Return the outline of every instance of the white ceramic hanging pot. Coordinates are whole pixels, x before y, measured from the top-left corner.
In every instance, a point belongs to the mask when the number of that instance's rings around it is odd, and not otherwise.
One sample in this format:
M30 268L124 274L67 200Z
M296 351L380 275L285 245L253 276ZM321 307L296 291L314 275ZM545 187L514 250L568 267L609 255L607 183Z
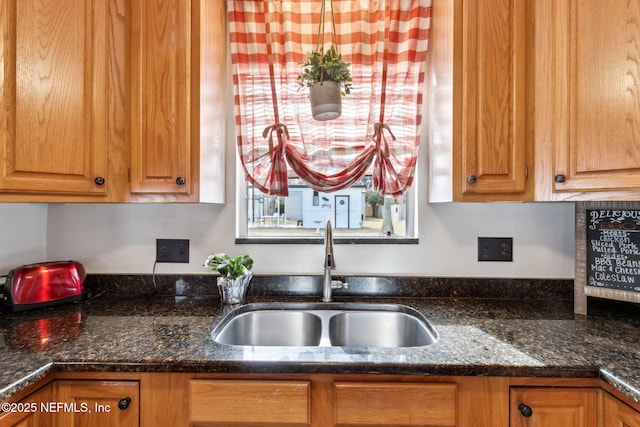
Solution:
M332 81L325 81L321 83L316 83L310 87L310 99L313 119L320 121L324 121L336 119L341 116L341 97L342 99L340 84Z

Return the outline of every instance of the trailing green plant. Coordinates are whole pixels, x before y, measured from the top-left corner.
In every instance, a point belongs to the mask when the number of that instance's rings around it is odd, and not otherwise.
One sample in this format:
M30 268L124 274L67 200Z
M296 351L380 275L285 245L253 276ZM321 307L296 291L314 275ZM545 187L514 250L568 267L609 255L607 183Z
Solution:
M305 60L299 63L302 68L302 72L298 75L297 80L301 87L310 87L317 83L325 81L332 81L338 83L341 87L342 96L350 94L352 78L350 71L350 64L343 61L342 56L336 49L334 45L332 45L325 53L323 49L311 51Z
M243 255L233 258L227 254L223 253L217 253L215 254L209 255L205 261L204 265L212 268L212 271L217 271L222 276L228 278L235 279L241 276L251 270L253 266L253 259L248 255Z

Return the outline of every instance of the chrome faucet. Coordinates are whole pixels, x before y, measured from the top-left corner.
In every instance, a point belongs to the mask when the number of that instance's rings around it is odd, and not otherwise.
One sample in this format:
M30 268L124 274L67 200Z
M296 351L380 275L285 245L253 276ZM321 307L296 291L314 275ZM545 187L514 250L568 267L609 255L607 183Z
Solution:
M330 220L326 221L324 240L324 272L322 290L322 302L331 302L332 298L332 290L337 289L348 288L348 283L337 280L332 280L331 271L336 268L335 259L333 251L333 244L332 229Z

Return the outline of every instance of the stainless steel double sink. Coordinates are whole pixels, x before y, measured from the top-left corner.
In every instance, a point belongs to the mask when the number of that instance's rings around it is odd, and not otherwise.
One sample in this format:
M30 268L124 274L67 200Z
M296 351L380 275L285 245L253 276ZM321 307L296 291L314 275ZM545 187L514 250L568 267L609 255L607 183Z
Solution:
M437 332L421 313L407 306L395 304L343 303L258 303L240 306L224 316L212 331L213 340L220 344L235 346L372 347L398 348L403 347L418 347L430 345L437 340Z

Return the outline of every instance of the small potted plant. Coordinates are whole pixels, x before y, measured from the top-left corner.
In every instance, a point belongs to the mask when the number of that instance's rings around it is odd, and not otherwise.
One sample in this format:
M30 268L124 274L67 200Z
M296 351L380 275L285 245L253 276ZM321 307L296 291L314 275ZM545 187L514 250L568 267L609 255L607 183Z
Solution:
M335 46L331 46L325 53L323 48L311 52L304 61L300 63L302 70L296 79L300 87L310 87L310 96L313 119L321 121L331 120L337 118L341 115L341 97L350 94L352 78L350 72L350 64L343 61Z
M212 271L216 271L221 275L217 279L217 283L222 302L229 304L236 304L244 302L244 297L248 286L253 276L252 270L253 262L252 258L248 255L244 255L232 257L224 253L217 253L208 256L205 261L204 265L212 268Z

